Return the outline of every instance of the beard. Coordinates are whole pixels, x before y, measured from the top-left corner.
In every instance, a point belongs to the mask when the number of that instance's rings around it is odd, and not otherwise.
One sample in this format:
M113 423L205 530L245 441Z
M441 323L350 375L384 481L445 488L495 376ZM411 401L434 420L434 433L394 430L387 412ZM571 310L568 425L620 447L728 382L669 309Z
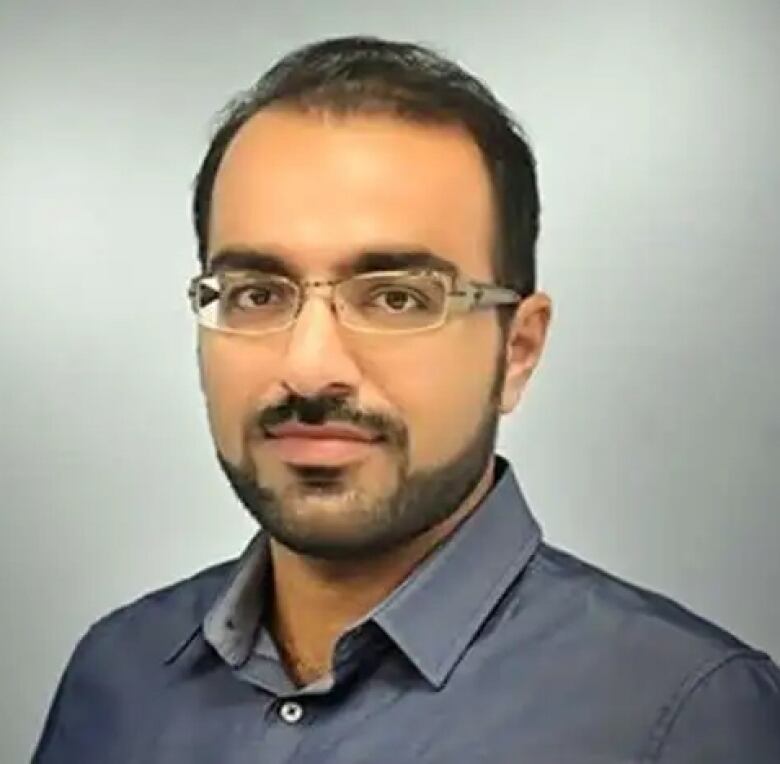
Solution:
M473 435L455 457L434 468L410 470L408 431L402 423L378 414L365 414L351 411L343 399L327 396L305 398L292 394L283 405L252 416L245 424L241 465L232 464L218 449L217 458L232 488L249 513L270 536L286 547L300 554L324 560L358 560L382 555L404 545L443 522L456 512L482 479L495 448L499 417L497 399L503 377L503 363L500 368L483 418ZM393 473L382 491L382 480L359 479L354 472L361 467L304 466L288 465L281 474L278 467L263 470L252 457L252 448L268 426L295 420L307 424L347 422L372 431L380 438L379 448L385 449Z

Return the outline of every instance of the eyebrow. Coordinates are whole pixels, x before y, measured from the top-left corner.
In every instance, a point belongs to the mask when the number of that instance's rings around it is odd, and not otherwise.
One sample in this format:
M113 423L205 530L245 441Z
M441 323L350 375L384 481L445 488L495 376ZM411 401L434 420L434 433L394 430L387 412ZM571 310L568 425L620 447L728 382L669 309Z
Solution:
M283 276L293 279L299 278L300 274L296 268L277 255L260 250L246 247L237 248L233 247L218 251L210 260L208 264L208 272L213 273L229 270L238 270L255 271Z
M342 275L355 275L377 271L420 269L428 269L447 273L453 276L458 276L458 268L450 261L428 250L422 249L416 249L410 250L400 249L398 250L365 251L352 261L336 269Z
M458 268L450 261L426 249L387 248L389 249L363 251L350 261L339 264L334 269L338 278L343 278L378 271L384 271L418 269L429 269L457 276L459 272ZM273 253L249 247L232 247L218 251L209 261L208 272L215 273L226 270L245 270L262 272L282 276L295 280L302 277L300 269L285 259Z

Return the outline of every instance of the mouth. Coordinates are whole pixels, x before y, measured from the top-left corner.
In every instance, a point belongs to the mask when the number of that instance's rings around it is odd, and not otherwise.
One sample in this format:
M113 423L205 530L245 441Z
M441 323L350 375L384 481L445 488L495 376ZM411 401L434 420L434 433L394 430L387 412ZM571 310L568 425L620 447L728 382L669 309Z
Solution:
M350 425L339 424L316 426L291 423L266 430L266 443L281 460L291 465L298 466L316 465L323 466L342 466L363 460L375 451L382 444L382 438Z

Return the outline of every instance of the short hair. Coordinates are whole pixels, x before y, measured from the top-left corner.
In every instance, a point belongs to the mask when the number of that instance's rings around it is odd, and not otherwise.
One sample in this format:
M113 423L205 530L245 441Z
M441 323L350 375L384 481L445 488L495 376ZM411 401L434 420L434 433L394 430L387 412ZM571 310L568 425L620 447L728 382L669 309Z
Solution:
M210 205L215 178L226 149L240 128L255 114L272 105L346 116L353 114L384 114L419 123L456 125L465 129L478 145L491 180L497 216L493 257L494 277L498 283L515 289L524 297L535 291L536 275L535 250L539 227L539 199L534 156L524 133L512 116L483 83L452 61L429 48L416 44L384 40L376 37L352 36L325 40L301 47L282 58L253 85L229 102L219 116L217 126L194 182L193 216L200 264L205 270L208 242Z

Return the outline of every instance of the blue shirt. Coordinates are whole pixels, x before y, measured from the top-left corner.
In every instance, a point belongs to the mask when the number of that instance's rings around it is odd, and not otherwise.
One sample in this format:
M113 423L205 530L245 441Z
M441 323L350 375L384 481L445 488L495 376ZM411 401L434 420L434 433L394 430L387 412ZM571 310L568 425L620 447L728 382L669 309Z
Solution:
M260 531L239 559L218 565L117 610L93 625L77 646L59 684L32 764L394 764L405 763L639 764L778 764L780 760L780 670L768 657L661 596L636 588L544 543L507 462L498 457L495 484L481 506L382 603L341 635L335 648L332 674L302 689L290 682L262 622L268 568L267 537Z

